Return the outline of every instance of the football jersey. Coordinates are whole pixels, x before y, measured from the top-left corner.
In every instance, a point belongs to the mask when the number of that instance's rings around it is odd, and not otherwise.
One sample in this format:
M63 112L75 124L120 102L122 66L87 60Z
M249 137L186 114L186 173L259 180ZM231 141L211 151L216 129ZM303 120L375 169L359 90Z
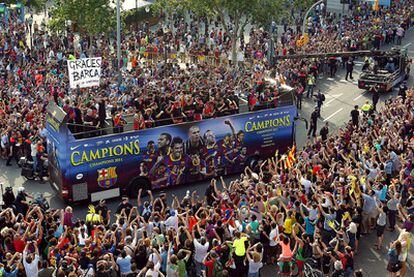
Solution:
M205 161L206 165L206 171L208 175L210 175L214 172L218 162L217 157L218 159L218 148L217 144L214 144L214 145L210 147L208 146L205 147L203 153L203 160Z
M203 171L206 172L206 163L204 160L200 160L200 162L198 165L194 165L192 161L190 161L189 165L188 165L186 177L187 177L187 182L191 182L200 181L204 178L204 176L201 172Z
M164 163L170 171L170 174L168 182L168 186L170 186L178 184L182 182L184 176L184 172L186 168L186 167L189 163L188 161L188 157L183 155L180 159L176 160L172 157L172 154L169 155L165 157L164 158Z

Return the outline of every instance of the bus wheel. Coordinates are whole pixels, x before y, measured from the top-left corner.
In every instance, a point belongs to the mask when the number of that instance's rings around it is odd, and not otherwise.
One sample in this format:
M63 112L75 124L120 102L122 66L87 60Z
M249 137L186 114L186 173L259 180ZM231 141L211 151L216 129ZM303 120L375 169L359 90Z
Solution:
M151 189L151 184L148 178L144 177L137 177L131 181L128 187L128 196L131 198L137 198L139 189L141 189L143 190L143 194L145 193L146 195L146 191Z

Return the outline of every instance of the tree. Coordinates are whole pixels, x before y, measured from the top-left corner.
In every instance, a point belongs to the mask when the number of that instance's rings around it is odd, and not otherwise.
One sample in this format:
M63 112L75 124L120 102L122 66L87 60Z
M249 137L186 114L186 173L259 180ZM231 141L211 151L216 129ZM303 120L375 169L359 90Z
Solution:
M1 2L8 4L15 4L22 3L25 7L29 7L32 10L36 12L38 12L45 8L46 0L4 0Z
M237 44L242 35L244 35L245 27L249 24L258 24L262 26L269 26L273 20L279 19L284 13L286 4L286 0L207 0L183 0L179 1L175 0L158 0L155 2L157 6L167 10L183 9L188 9L201 16L206 16L214 19L218 19L226 32L230 36L232 44L232 60L234 65L237 60Z
M55 0L55 4L51 12L52 18L49 24L52 30L58 32L63 31L68 27L66 22L70 21L77 27L77 31L84 35L92 36L104 33L115 29L116 23L116 12L113 0Z
M299 9L303 10L301 11L306 11L317 1L315 0L294 0L293 3L294 8Z

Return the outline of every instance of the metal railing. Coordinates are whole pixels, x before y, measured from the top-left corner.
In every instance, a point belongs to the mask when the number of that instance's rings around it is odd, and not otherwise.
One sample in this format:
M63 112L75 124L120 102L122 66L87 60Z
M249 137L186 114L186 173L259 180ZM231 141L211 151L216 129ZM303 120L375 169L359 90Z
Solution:
M105 126L101 127L97 127L89 125L72 123L66 123L67 126L76 139L88 138L117 133L128 132L128 131L148 129L175 124L200 121L195 119L191 120L192 116L182 117L184 116L176 117L173 116L169 118L152 120L147 123L151 123L150 127L139 129L134 129L134 114L129 114L124 117L126 123L122 126L114 126L112 118L107 118L105 121ZM279 96L277 102L271 101L261 104L255 105L252 109L248 109L249 112L274 108L291 105L294 105L294 96L292 91L281 93ZM238 114L244 107L240 107L237 109L220 112L219 116L215 115L211 116L202 116L202 120L216 118Z

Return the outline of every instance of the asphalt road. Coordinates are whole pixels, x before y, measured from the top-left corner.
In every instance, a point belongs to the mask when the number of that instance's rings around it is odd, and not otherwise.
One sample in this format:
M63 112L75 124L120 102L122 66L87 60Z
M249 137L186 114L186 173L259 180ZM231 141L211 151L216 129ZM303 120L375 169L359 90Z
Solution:
M330 125L330 133L334 132L350 119L350 112L354 105L362 106L367 100L371 100L371 95L357 88L356 83L362 64L356 66L354 77L354 81L345 81L343 69L339 71L335 79L325 79L318 80L316 91L319 89L325 94L326 100L321 110L321 118L318 123L318 128L322 127L325 121L328 121ZM376 240L375 233L361 239L360 246L360 251L356 259L356 268L362 268L367 276L385 276L388 274L386 270L387 259L386 250L377 251L372 247ZM20 176L20 171L16 166L10 167L5 167L5 161L0 161L0 183L13 186L16 190L19 186L24 186L29 194L34 194L38 192L44 193L49 200L52 208L63 208L64 204L57 196L48 183L42 184L32 181L28 181ZM182 198L188 190L194 190L203 195L205 191L206 183L202 183L191 186L181 187L170 189L167 193L170 200L172 193ZM307 139L305 127L303 122L297 122L296 140L299 147L304 145ZM299 113L305 118L309 119L311 113L316 105L314 101L304 98L302 109ZM410 55L414 58L414 45L410 44L414 41L414 32L412 29L407 35L403 42L403 46L407 47ZM87 204L74 206L75 215L80 218L85 216L87 209ZM395 240L398 234L386 231L385 236L384 245L389 245L390 241ZM409 267L407 276L411 276L414 265L414 246L409 256ZM393 91L392 93L385 93L381 95L380 106L383 105L384 101L395 96L397 92ZM267 266L263 271L263 276L275 276L274 268ZM108 206L111 210L115 210L120 200L117 199L107 201ZM409 78L409 86L413 85L413 78ZM229 177L225 179L228 180L235 177Z

